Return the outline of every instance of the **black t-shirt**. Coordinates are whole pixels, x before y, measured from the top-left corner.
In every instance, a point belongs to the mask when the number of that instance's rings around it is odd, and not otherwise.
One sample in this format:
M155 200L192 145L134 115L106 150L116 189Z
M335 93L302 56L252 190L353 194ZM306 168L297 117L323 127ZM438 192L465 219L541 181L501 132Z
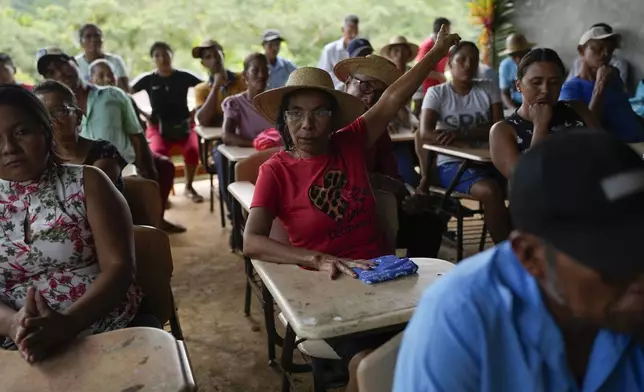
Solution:
M203 81L190 72L175 70L170 76L164 77L155 72L151 72L143 75L136 79L133 85L134 93L144 90L148 93L152 109L151 122L158 125L159 120L166 121L183 121L190 117L187 100L187 93L189 89Z
M554 107L552 117L550 122L548 134L552 134L562 130L587 127L584 121L581 117L572 107L567 101L558 101ZM517 136L518 151L523 152L529 149L531 144L533 134L534 124L528 120L523 118L516 112L504 120L508 124L514 129Z

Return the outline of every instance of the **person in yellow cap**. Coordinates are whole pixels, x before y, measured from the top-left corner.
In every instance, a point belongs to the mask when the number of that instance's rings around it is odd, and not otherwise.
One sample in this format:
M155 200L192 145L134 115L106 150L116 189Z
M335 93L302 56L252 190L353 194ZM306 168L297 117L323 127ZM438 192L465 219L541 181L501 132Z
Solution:
M192 56L196 59L201 59L201 63L208 71L210 75L208 80L195 86L195 103L197 108L196 117L200 124L204 126L221 126L223 121L223 112L221 106L222 102L226 97L244 92L246 89L246 85L242 77L241 73L235 73L225 68L223 47L218 43L210 38L192 49Z

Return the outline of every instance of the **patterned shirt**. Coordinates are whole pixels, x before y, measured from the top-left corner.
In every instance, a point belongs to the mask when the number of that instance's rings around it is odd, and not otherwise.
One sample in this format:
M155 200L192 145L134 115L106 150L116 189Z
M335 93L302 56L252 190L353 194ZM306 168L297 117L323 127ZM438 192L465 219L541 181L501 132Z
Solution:
M549 135L565 129L583 128L587 126L581 117L572 107L567 101L558 101L553 109L553 113L549 128ZM528 120L523 118L516 112L502 121L510 125L515 131L517 138L517 144L520 153L529 150L532 140L534 124Z
M84 167L76 165L56 165L47 170L38 180L19 182L0 180L0 299L6 305L16 310L24 307L28 288L34 286L47 301L54 311L63 311L84 295L100 272L95 245L85 206ZM134 284L125 295L120 306L82 332L81 336L119 329L126 327L136 314L142 296ZM2 348L16 348L11 339L5 338Z

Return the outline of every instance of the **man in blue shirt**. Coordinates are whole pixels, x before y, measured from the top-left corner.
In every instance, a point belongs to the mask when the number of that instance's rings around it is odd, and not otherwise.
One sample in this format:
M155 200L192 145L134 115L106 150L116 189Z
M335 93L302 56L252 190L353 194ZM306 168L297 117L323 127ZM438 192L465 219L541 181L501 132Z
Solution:
M522 102L522 97L516 86L517 68L520 61L530 50L535 44L527 41L526 37L522 34L515 33L508 36L506 40L506 48L499 55L508 55L499 65L499 85L504 106L506 108L515 110L519 108Z
M619 40L620 35L610 31L605 26L596 26L584 33L579 41L578 50L581 66L578 75L565 82L560 94L560 100L578 100L587 104L597 120L601 123L604 129L612 133L623 142L632 143L644 141L644 128L640 119L632 109L629 99L619 75L619 71L610 65L611 58Z
M284 40L278 30L270 29L264 32L262 42L263 49L268 61L269 75L268 83L266 89L278 88L284 86L289 76L297 67L290 61L278 55L280 50L281 44Z
M644 284L641 241L644 236L644 162L630 147L604 132L593 133L573 131L554 135L530 149L517 163L510 185L510 209L516 229L508 241L462 262L426 291L405 333L397 362L394 392L456 391L461 392L537 392L546 391L589 392L644 391Z

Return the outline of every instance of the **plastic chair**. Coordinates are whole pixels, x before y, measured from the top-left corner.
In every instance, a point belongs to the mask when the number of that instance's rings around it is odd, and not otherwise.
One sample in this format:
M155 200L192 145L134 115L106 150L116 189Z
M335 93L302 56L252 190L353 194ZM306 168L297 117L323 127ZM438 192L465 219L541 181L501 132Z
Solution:
M394 373L399 349L402 341L403 333L400 333L383 345L364 358L360 363L357 370L358 386L360 392L390 392L393 387Z
M165 232L150 226L134 226L134 231L136 266L136 280L145 297L145 311L151 313L164 325L169 321L170 331L177 340L184 340L171 288L171 279L173 271L173 264L169 238Z
M124 177L124 194L132 215L134 225L145 225L160 228L161 219L163 214L158 184L155 181L139 177L134 176Z

